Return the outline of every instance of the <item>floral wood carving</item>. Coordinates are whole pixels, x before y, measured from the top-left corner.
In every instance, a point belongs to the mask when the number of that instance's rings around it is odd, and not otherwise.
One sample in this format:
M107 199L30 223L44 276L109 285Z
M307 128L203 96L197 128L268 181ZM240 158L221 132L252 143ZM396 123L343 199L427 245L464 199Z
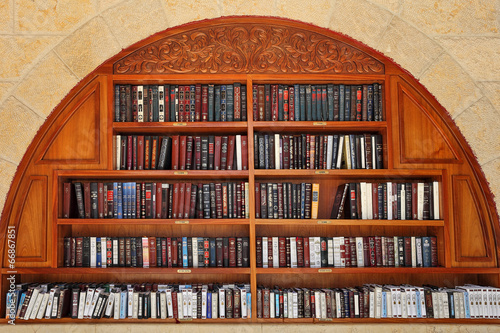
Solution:
M211 26L184 32L166 37L139 49L118 61L114 65L114 74L129 74L220 73L224 74L247 73L319 73L352 74L384 74L384 64L364 52L352 46L328 36L302 29L280 25L243 24Z

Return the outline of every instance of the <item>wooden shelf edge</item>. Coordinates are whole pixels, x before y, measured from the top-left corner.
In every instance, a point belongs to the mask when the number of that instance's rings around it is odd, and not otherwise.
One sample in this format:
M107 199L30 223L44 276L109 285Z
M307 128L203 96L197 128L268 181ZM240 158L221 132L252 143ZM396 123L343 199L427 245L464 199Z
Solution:
M444 220L371 220L349 219L273 219L255 219L255 225L310 225L308 226L317 225L346 226L366 226L370 227L375 226L393 226L416 227L444 227L445 223Z
M264 178L276 178L299 177L305 177L346 178L367 178L376 179L381 178L398 179L402 179L418 177L437 177L442 176L443 170L439 169L317 169L311 169L307 170L303 169L256 169L254 172L255 177Z
M64 219L60 218L55 222L59 225L112 225L116 224L135 225L250 225L250 219L75 219L77 218Z
M30 320L16 319L14 324L63 324L70 323L74 324L79 323L96 324L100 323L113 324L130 324L135 323L139 324L156 323L174 324L185 323L187 324L192 323L214 323L221 324L226 323L230 324L239 323L252 323L252 319L223 319L219 318L215 319L169 319L171 318L163 319L131 319L133 318L121 319L106 318L96 319L76 319L65 317L66 318L54 319L40 319ZM0 321L1 324L6 324L9 320L2 318Z
M223 131L226 130L246 131L248 127L248 123L246 121L226 122L212 122L113 122L112 126L114 131L123 132L133 131L135 132L139 131L152 132L168 129L168 133L171 133L187 131L192 132L198 130L203 131L210 130L212 133L214 128L215 127Z
M288 129L292 130L297 129L303 129L315 131L320 129L343 130L352 130L357 132L361 131L380 130L387 128L387 121L255 121L253 124L254 129L258 131L272 129Z
M78 178L83 179L102 178L123 179L135 179L139 180L144 179L159 178L163 179L170 178L185 178L189 179L193 178L202 179L232 179L248 179L249 175L249 170L56 170L56 176L59 177Z
M19 268L14 270L3 268L1 270L1 274L5 275L16 274L80 274L100 275L111 274L131 274L138 275L161 274L188 275L217 274L241 274L248 275L252 272L250 268L226 267L222 267L218 268L214 267L202 268L171 268L153 267L149 268L131 267L92 268L86 267L62 267L54 268L44 267L42 268Z
M356 267L342 268L328 267L322 268L256 268L256 274L261 275L286 274L294 275L295 274L337 274L335 275L342 274L500 274L500 268L458 268L436 267Z

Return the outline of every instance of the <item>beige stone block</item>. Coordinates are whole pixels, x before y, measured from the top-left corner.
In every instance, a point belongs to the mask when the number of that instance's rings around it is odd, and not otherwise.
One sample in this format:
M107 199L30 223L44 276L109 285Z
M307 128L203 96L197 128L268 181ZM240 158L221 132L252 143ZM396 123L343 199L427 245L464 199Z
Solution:
M212 0L160 0L165 8L168 24L171 26L175 26L190 22L217 17L221 15L220 7Z
M10 93L10 89L14 86L14 82L0 82L0 101Z
M0 17L4 18L0 21L0 32L11 32L13 31L13 27L12 6L12 2L10 1L0 1Z
M9 97L0 107L0 157L14 164L19 164L28 146L31 142L34 136L43 122L42 118L13 97Z
M0 213L3 209L4 201L9 190L17 168L17 165L12 163L5 160L0 159Z
M459 113L481 98L481 92L472 79L462 68L456 61L447 54L443 54L426 70L420 78L421 83L428 89L447 110L453 118Z
M52 323L42 324L26 324L24 323L20 324L21 320L16 320L16 325L2 325L3 327L8 329L4 332L15 333L47 333L56 332L79 333L94 333L96 325L92 324L85 324L81 323L73 324L56 324ZM0 328L0 333L5 331ZM116 328L115 326L115 332L117 332Z
M425 33L431 35L464 34L486 34L490 33L494 34L499 32L498 10L498 2L490 0L449 0L445 1L427 0L421 0L417 1L403 1L400 17L414 24Z
M107 10L102 15L106 22L122 47L128 46L157 32L168 28L168 21L163 8L158 0L145 0L143 1L133 1L125 2Z
M500 82L479 82L478 84L479 86L482 90L484 96L488 98L495 108L500 112Z
M399 13L402 7L402 4L403 0L372 0L370 1L396 14Z
M95 13L95 6L93 0L64 1L52 0L35 0L33 1L15 0L15 9L17 14L15 24L17 30L25 32L70 32L74 27L83 22Z
M377 45L380 38L387 27L393 15L391 12L367 1L353 0L342 1L337 2L333 12L329 27L333 30L340 32L356 39L372 47Z
M484 164L494 158L500 156L500 126L500 115L486 98L483 98L460 114L455 120L456 123L473 150L480 164Z
M415 77L419 77L423 70L443 52L442 48L434 41L401 19L394 17L386 31L384 33L377 47L383 54L393 59L402 67L412 73Z
M252 15L273 16L277 15L275 1L245 0L221 0L222 10L221 15L225 16L234 15Z
M124 2L128 0L100 0L99 3L99 10L102 11L118 4Z
M27 104L34 110L47 117L55 107L69 91L79 81L52 51L27 75L14 92L14 95Z
M38 36L34 37L24 36L4 36L0 38L0 59L3 59L0 63L0 78L16 78L22 75L23 71L33 64L33 61L45 50L59 39L58 37L48 37Z
M449 54L453 56L457 61L471 76L474 80L498 80L500 77L500 38L496 37L442 37L436 39Z
M318 25L324 27L328 26L334 6L332 2L327 0L314 1L292 0L277 0L277 15Z
M70 35L58 45L55 49L58 54L68 67L81 79L106 60L120 51L121 49L118 43L112 34L109 28L101 17L96 17Z
M490 188L495 197L497 212L500 212L500 176L499 178L500 172L500 157L483 165L482 164L482 169L486 177L486 179L489 183Z

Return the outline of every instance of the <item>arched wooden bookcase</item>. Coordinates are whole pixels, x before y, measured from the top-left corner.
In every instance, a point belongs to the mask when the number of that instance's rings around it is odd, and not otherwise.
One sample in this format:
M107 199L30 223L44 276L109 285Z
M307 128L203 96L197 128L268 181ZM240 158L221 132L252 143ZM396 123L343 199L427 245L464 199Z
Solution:
M447 112L421 84L385 56L347 37L329 30L291 20L265 17L228 17L192 23L163 31L131 46L107 61L74 87L49 116L32 142L20 164L7 197L1 220L1 251L2 255L0 312L5 313L5 295L10 286L7 279L11 274L8 257L7 231L14 226L16 235L15 273L18 282L79 281L152 281L221 282L240 281L250 283L254 294L258 284L292 286L330 287L359 285L365 283L407 283L449 286L466 283L500 286L499 249L499 222L493 199L484 176L472 151ZM63 181L103 179L223 179L227 177L249 181L250 189L260 179L290 179L296 176L321 182L322 188L319 214L324 220L266 222L255 218L253 190L250 196L250 218L235 224L201 220L179 225L173 220L115 220L62 218ZM253 145L253 133L267 131L301 133L308 130L317 133L360 132L364 131L383 135L384 170L330 170L327 174L309 173L300 169L288 174L275 169L267 173L253 168L253 149L248 150L249 170L223 173L198 171L179 175L171 171L115 171L113 165L113 135L132 133L212 133L218 131L248 135L249 145ZM308 230L304 235L312 233L330 235L377 234L388 235L400 233L438 236L438 268L390 268L338 269L325 273L310 269L266 271L255 266L255 238L267 233L293 235L304 233L304 224ZM69 236L101 234L139 235L156 234L226 236L232 234L250 237L250 268L224 269L193 269L191 274L181 274L171 268L118 268L100 269L63 267L63 238ZM240 82L248 87L248 121L235 123L182 123L113 123L115 84L153 84L161 82L180 84ZM338 83L357 84L376 81L384 86L384 120L379 122L259 122L252 119L252 83ZM331 190L343 181L424 179L440 181L442 219L429 221L345 220L329 220ZM255 317L256 303L253 299L253 319L240 322L269 322ZM368 319L344 319L345 322L368 322ZM42 322L72 322L70 318Z

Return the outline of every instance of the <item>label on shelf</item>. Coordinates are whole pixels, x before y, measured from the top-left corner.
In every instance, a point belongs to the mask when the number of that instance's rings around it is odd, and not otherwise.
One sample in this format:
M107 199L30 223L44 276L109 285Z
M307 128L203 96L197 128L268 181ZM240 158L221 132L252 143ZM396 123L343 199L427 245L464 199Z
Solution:
M325 126L326 124L326 122L313 122L313 125L316 126Z
M188 224L190 223L189 220L177 220L176 219L175 224Z
M319 318L319 321L326 321L330 322L334 320L331 318Z
M332 269L318 269L318 273L331 273L332 271Z
M188 171L174 171L174 175L188 175Z
M178 268L177 273L182 274L190 274L191 272L191 270L189 269L179 269Z
M187 123L185 122L177 122L172 124L174 125L172 126L187 126Z
M317 223L320 224L330 224L333 222L330 220L318 220Z
M315 174L329 174L329 171L327 170L319 170L315 171Z

